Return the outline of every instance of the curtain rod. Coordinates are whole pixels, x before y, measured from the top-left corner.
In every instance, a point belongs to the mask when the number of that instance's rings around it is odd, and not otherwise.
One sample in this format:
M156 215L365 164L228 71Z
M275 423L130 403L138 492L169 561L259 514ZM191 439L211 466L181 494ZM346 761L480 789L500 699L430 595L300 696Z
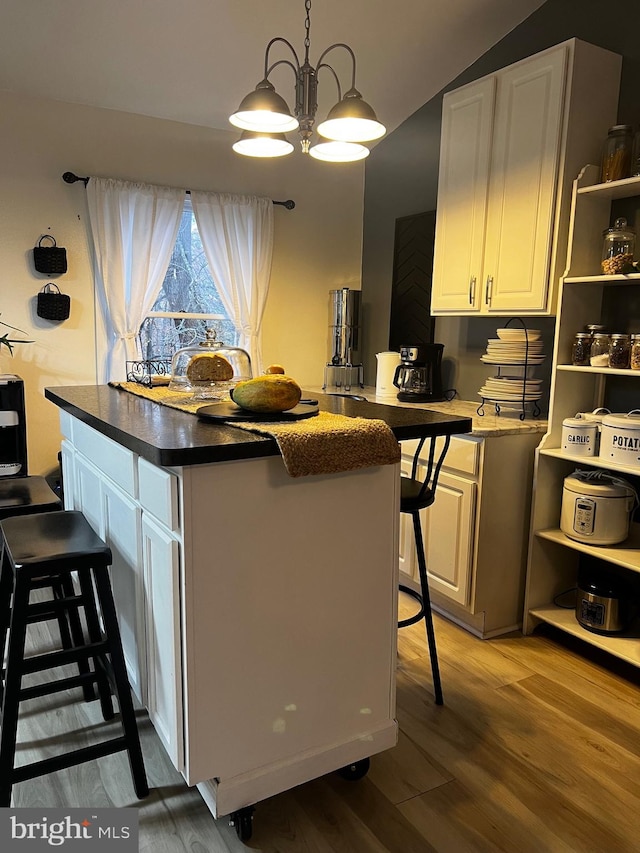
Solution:
M66 183L72 184L78 181L83 181L85 189L91 177L81 177L71 172L67 171L61 176ZM289 199L284 201L272 200L273 205L279 205L283 206L287 209L290 210L295 208L295 201ZM190 190L186 190L186 194L190 194Z

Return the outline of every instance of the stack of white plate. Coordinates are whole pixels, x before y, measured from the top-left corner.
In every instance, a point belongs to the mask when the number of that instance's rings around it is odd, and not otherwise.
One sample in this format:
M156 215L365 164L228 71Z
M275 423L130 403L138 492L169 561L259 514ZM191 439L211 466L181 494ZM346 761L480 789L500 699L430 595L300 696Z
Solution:
M498 401L516 403L538 401L542 395L542 380L511 376L494 376L488 378L478 393L481 397L493 401Z
M488 339L487 352L480 357L483 362L499 365L534 365L541 364L545 359L540 330L529 330L514 328L499 328L497 332L497 339Z

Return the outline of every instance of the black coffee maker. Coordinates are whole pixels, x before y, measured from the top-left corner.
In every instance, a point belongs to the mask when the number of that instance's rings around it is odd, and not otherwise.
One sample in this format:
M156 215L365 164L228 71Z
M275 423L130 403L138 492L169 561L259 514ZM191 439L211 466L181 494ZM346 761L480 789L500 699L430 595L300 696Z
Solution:
M399 390L397 396L398 400L405 402L436 402L445 400L442 381L441 368L444 345L435 343L400 346L401 363L396 369L393 383Z

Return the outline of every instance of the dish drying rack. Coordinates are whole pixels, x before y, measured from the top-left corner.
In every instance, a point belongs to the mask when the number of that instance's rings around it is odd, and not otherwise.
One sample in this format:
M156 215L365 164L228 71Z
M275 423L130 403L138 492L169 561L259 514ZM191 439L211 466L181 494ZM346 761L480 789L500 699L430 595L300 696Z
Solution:
M520 409L519 420L525 420L528 408L533 418L537 418L542 414L537 400L527 400L527 382L529 378L528 373L529 369L535 366L530 363L528 329L521 318L512 318L505 323L504 328L508 328L514 322L520 324L524 332L525 355L524 360L518 359L511 362L492 362L487 358L484 363L493 364L497 369L497 376L500 377L502 368L516 367L523 370L521 399L519 407ZM506 409L508 404L510 409L518 408L514 399L510 399L481 395L481 402L477 409L478 416L485 416L484 408L486 403L491 403L494 407L495 414L499 416L501 412L501 403Z

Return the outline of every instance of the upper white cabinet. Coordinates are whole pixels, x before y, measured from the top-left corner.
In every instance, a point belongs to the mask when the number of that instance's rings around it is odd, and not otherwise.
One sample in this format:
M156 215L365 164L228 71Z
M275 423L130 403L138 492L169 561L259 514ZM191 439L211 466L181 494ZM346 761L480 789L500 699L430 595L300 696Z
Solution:
M608 127L615 123L621 59L616 54L573 39L445 95L443 108L431 314L472 315L552 314L555 310L556 283L564 269L572 182L582 165L597 158Z

